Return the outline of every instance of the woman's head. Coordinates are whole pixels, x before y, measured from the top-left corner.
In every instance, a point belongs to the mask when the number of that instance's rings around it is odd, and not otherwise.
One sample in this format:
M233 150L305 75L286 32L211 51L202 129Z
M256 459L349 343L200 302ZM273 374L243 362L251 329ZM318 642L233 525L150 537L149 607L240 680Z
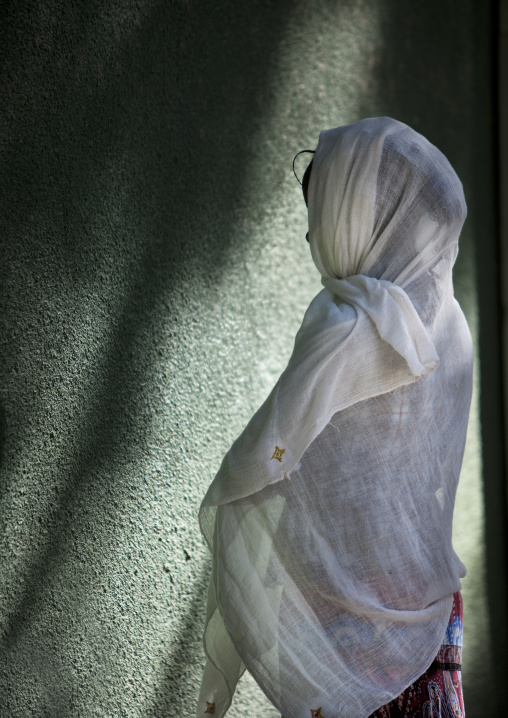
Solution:
M353 124L322 132L309 174L307 192L310 240L313 259L323 276L339 278L360 274L392 281L404 286L413 281L421 273L429 272L436 262L445 255L450 270L456 255L458 236L466 214L466 207L461 183L445 156L421 135L404 124L390 118L369 118Z

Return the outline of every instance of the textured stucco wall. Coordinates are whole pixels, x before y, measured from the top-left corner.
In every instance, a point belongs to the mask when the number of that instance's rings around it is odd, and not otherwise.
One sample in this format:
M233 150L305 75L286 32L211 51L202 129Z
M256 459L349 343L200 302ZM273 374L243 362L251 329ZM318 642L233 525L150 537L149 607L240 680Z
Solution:
M201 634L210 564L195 518L202 497L223 454L284 367L305 308L320 284L307 251L304 204L291 171L292 156L301 148L315 146L320 129L384 113L408 122L446 152L464 182L470 211L457 270L457 291L476 337L478 323L474 243L494 243L487 160L479 160L478 133L481 128L484 153L489 153L488 3L445 0L411 3L400 0L303 1L103 0L3 2L0 29L1 88L0 449L0 718L51 717L192 716L202 664ZM476 398L459 501L455 546L471 572L464 582L466 624L465 684L469 718L496 716L484 574L480 439ZM254 714L277 715L257 687L245 676L231 710L231 718ZM480 707L488 691L490 708ZM476 180L481 164L484 187Z

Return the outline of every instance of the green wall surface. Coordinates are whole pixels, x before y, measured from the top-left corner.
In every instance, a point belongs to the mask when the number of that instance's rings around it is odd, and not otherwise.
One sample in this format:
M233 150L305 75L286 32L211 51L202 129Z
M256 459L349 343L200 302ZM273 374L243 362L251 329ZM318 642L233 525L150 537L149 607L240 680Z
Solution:
M469 212L455 274L456 293L468 317L481 360L476 365L476 386L454 530L456 550L469 569L463 584L465 607L464 685L468 718L499 716L499 625L492 611L500 606L500 584L488 584L499 568L500 554L485 548L484 497L494 505L501 472L498 406L484 403L497 392L496 351L482 354L482 345L496 348L495 237L493 193L490 3L444 0L415 3L399 0L225 0L213 3L202 0L37 0L2 3L0 30L0 150L3 167L0 176L0 714L1 718L192 717L204 658L201 643L210 560L197 524L198 507L222 457L284 368L306 306L321 286L305 241L306 212L290 163L298 150L316 145L319 131L368 116L389 115L411 124L445 152L464 183ZM245 675L229 715L279 716L257 686ZM490 388L480 395L480 368L489 374ZM484 491L482 475L488 476L492 492ZM486 411L489 431L479 431Z

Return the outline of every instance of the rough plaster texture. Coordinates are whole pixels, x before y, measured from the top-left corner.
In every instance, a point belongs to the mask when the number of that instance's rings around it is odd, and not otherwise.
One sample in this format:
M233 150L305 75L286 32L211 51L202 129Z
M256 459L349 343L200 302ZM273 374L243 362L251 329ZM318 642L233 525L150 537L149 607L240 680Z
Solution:
M0 714L1 718L192 717L202 664L201 635L210 562L196 523L197 508L222 456L285 365L304 310L320 283L307 251L304 204L290 169L295 151L316 145L319 130L371 115L388 114L410 123L444 150L463 179L471 212L456 273L457 291L476 337L477 309L474 245L494 242L492 231L479 237L478 226L492 226L492 209L474 178L478 165L479 100L488 106L488 5L464 0L458 15L453 0L409 4L400 0L206 2L202 0L78 0L72 3L43 0L26 3L3 2L1 31L1 270L0 661ZM480 708L481 693L492 690L488 615L485 591L479 417L476 399L459 502L455 545L471 571L464 583L466 618L465 686L470 718L495 715L495 697L489 708ZM255 714L278 715L246 675L231 708L231 718Z

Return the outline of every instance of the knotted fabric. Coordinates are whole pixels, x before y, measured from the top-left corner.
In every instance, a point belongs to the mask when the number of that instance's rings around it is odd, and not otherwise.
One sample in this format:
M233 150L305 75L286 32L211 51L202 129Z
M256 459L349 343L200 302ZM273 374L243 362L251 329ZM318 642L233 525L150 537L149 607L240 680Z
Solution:
M422 136L391 118L372 118L321 133L309 183L309 230L311 251L325 288L310 302L288 365L271 393L228 452L200 508L200 525L213 557L204 642L207 659L196 715L226 713L239 677L247 667L273 704L288 718L365 716L397 695L428 668L441 643L453 599L466 570L452 549L451 530L454 501L463 453L472 386L472 344L466 321L453 295L452 270L466 209L461 183L446 158Z
M393 283L364 276L358 275L344 280L328 278L323 280L323 284L332 294L355 307L360 308L369 316L376 328L380 338L392 346L407 362L408 368L415 378L430 373L438 364L437 353L428 332L424 327L411 301L403 290Z

